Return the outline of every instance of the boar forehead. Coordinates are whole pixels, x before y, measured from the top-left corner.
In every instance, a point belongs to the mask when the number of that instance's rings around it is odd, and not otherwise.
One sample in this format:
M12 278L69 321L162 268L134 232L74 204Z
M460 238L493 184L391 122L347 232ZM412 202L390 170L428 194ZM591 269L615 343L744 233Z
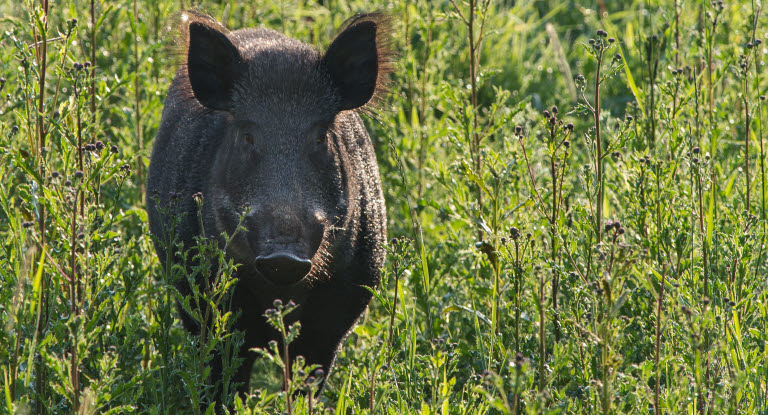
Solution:
M332 120L338 103L329 76L318 66L322 56L310 46L272 31L263 29L234 32L234 39L245 63L240 79L236 84L233 96L234 107L232 112L235 118L259 121L290 121L292 125L310 124Z

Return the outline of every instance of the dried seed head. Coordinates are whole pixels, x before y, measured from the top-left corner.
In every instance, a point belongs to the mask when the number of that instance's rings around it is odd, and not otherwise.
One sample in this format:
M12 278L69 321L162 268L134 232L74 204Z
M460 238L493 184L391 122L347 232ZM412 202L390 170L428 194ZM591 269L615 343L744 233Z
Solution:
M84 174L81 170L77 170L74 174L74 177L80 179L78 178L82 178L84 175Z

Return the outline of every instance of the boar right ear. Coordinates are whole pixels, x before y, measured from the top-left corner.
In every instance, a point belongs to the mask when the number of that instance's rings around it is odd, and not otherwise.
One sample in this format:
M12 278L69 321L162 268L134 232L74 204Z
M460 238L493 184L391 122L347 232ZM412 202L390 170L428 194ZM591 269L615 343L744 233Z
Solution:
M392 54L389 48L389 34L390 28L388 15L380 13L373 13L355 16L345 24L346 28L334 39L322 59L321 64L328 73L340 99L339 110L348 110L361 107L380 96L385 88L386 75L391 71L391 62Z
M215 28L201 22L192 22L189 26L189 37L187 61L187 69L190 84L195 97L203 106L216 110L230 110L234 83L239 73L242 60L239 52L226 35Z

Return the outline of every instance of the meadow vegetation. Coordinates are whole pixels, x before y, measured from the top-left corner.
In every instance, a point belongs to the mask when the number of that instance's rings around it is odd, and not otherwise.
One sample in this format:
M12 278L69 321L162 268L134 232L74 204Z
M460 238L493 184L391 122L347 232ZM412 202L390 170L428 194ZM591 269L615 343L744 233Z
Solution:
M252 393L243 401L228 388L227 402L237 414L437 414L707 414L768 413L768 270L765 160L768 18L759 0L527 0L344 0L310 1L0 0L0 414L213 413L207 363L215 352L225 357L225 379L234 373L240 334L229 329L234 318L268 318L288 340L302 333L282 322L294 305L278 303L264 317L223 312L194 317L212 323L196 337L183 330L177 318L176 300L193 314L197 303L225 304L237 271L215 242L201 237L184 255L195 267L163 267L152 247L145 206L148 159L175 64L168 27L182 8L201 9L232 29L264 26L325 48L342 21L356 13L377 10L391 13L396 23L395 47L400 53L389 98L365 121L375 141L387 205L389 236L387 267L368 311L342 344L333 372L317 374L299 361L289 382L280 347L263 350L253 374ZM178 278L193 278L213 267L212 290L182 297L171 287ZM327 377L324 390L312 401L320 376ZM178 247L171 237L161 243Z

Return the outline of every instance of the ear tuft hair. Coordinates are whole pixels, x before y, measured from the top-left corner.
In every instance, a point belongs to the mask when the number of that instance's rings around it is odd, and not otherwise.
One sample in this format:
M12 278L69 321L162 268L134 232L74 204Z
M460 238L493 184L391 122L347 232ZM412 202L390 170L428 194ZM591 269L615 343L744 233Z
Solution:
M182 78L179 92L185 97L191 100L196 100L207 109L220 110L226 110L228 106L226 102L231 95L232 84L237 77L237 66L243 62L237 47L227 38L229 31L212 17L195 10L185 10L175 15L175 31L172 32L171 53L175 58L179 74ZM191 50L196 47L201 50Z
M375 110L389 91L389 75L393 70L396 54L392 48L392 20L390 15L380 12L359 14L347 20L341 27L338 34L322 58L321 65L329 74L340 98L339 110L355 110L375 114Z

